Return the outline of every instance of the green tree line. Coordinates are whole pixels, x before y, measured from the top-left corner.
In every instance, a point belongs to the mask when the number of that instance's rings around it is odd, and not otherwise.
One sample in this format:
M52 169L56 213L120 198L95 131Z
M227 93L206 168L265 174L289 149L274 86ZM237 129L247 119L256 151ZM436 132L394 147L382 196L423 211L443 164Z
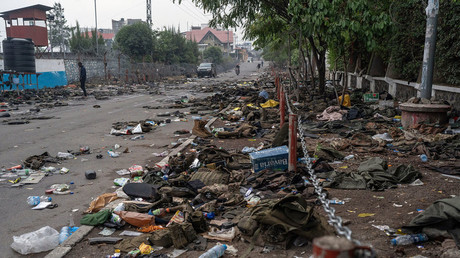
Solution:
M417 80L422 63L426 18L425 13L426 1L412 0L402 1L388 0L254 0L192 0L196 5L212 15L211 26L242 27L246 39L254 40L254 45L263 51L265 59L272 60L288 67L292 81L311 79L320 93L324 93L327 61L332 69L358 72L364 74L369 70L372 61L380 60L385 68L390 67L396 77L411 80ZM447 0L440 0L437 47L435 66L437 70L434 77L445 82L460 84L460 5L459 1ZM179 3L183 0L175 0Z
M159 62L167 64L188 63L193 64L197 63L200 55L197 43L192 41L186 40L181 34L173 28L165 28L160 31L152 30L149 25L143 22L139 22L134 24L122 27L116 35L115 40L113 44L113 48L130 57L135 62ZM69 42L71 51L75 53L92 54L96 53L96 37L98 42L99 53L103 53L106 49L104 40L100 34L98 38L95 31L81 31L78 21L76 26L72 31L71 37Z
M116 35L114 48L118 49L123 53L127 55L135 61L148 61L159 62L167 64L188 63L195 64L198 62L199 54L197 42L186 40L181 34L173 28L165 28L160 31L153 31L148 24L141 22L131 25L122 27Z

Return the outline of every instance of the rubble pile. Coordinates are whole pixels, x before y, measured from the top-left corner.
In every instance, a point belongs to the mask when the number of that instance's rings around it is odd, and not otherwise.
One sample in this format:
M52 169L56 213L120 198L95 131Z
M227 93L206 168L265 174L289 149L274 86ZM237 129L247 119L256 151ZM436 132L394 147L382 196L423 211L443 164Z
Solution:
M189 139L189 144L169 155L158 154L163 160L149 166L134 165L117 170L118 177L113 181L116 190L102 194L92 200L79 223L100 229L100 237L89 237L84 244L93 245L106 244L113 247L114 256L122 254L128 257L159 257L174 256L193 251L202 253L215 245L228 255L247 256L255 246L263 248L265 253L278 249L307 246L315 238L336 234L335 228L329 225L313 183L309 174L309 164L313 163L312 167L319 180L318 184L326 189L328 204L346 204L339 196L330 196L328 190L333 189L383 191L409 185L423 185L423 174L415 164L391 162L393 157L406 158L418 155L422 162L437 160L451 162L444 166L424 166L432 170L457 176L460 168L456 160L460 158L460 135L454 132L460 120L452 112L450 125L420 124L408 129L401 128L401 113L397 103L389 93L381 93L376 99L357 89L347 95L348 107L337 103L336 96L331 89L324 98L309 92L306 87L301 88L303 99L289 102L292 112L300 116L301 138L308 138L308 159L304 154L299 140L297 148L297 171L288 171L288 122L279 128L279 105L273 83L269 77L249 82L225 83L205 87L204 92L211 88L216 93L203 99L183 97L168 107L177 111L159 114L155 119L113 123L110 135L127 135L153 132L157 127L191 118L194 122ZM46 153L25 159L24 166L36 170L46 170L45 163L92 153L88 148L75 152L58 153L56 160ZM444 201L454 208L446 208L446 216L440 216L450 224L457 218L460 205L459 196L453 196L451 201ZM408 227L419 230L424 227L422 218L417 217ZM51 191L67 193L72 191L71 186L55 185ZM383 230L392 231L391 236L396 238L400 233L387 226ZM96 178L95 171L87 171L85 175L90 179ZM372 217L374 213L359 213L359 217ZM109 155L114 158L121 153L110 150ZM238 243L244 243L245 250L237 250ZM186 130L174 132L179 135L190 133ZM143 106L147 109L156 109L156 106ZM213 117L213 121L206 120L205 115ZM433 235L428 234L424 240L432 239ZM428 209L435 213L436 207ZM200 90L204 86L194 85ZM438 217L420 213L427 217ZM190 111L180 112L187 107ZM457 233L449 232L455 238Z

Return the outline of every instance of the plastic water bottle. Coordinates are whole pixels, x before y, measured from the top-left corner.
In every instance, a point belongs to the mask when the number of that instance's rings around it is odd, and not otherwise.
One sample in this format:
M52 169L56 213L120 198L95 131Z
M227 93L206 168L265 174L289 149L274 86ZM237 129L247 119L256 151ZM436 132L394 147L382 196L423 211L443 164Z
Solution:
M108 153L110 157L114 158L119 157L119 153L115 152L114 152L111 150L109 150Z
M349 160L354 158L355 156L356 155L352 154L350 155L349 155L345 157L344 156L344 160Z
M166 209L162 208L158 208L160 209L151 210L147 213L150 215L156 216L159 217L163 217L166 213Z
M15 169L14 172L17 172L15 173L19 176L28 176L30 174L31 170L29 169Z
M31 206L35 206L39 204L41 202L49 202L53 199L51 197L43 196L29 196L27 199L27 203Z
M131 140L143 140L144 139L144 135L137 135L139 136L132 137Z
M394 245L409 245L414 243L423 242L428 240L428 236L425 234L422 233L420 234L405 235L399 236L391 240L391 244Z
M198 257L201 258L216 258L220 257L224 255L225 251L227 248L228 247L224 244L225 245L217 245L212 248L205 253Z
M62 226L59 236L59 244L61 244L68 238L70 234L69 233L69 228L68 226L64 226L63 228Z
M421 154L423 155L420 155L420 158L422 162L427 162L428 158L425 154Z

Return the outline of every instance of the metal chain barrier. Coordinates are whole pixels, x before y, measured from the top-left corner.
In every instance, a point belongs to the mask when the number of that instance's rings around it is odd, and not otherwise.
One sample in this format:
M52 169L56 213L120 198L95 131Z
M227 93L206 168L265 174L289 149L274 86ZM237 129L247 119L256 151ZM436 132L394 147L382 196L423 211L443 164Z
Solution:
M302 126L298 126L299 136L301 140L302 148L307 164L307 168L311 182L315 188L315 192L318 196L318 198L322 205L328 217L328 223L336 229L337 234L343 236L356 244L360 245L359 241L355 240L351 238L352 231L347 227L343 225L343 219L339 216L335 215L335 208L331 207L330 201L327 197L326 193L323 192L323 188L320 183L312 167L313 165L312 160L308 154L306 142ZM298 124L301 125L301 118L299 115L298 120Z
M301 124L302 119L300 115L298 115L298 130L299 136L301 140L302 149L306 163L307 171L308 169L309 178L314 187L315 192L318 196L318 198L322 205L328 217L328 223L336 230L338 235L342 236L351 241L358 246L362 244L357 240L351 239L352 231L347 227L343 225L343 219L339 216L335 215L335 208L331 207L330 201L327 196L322 187L314 171L313 167L312 158L308 155L308 151L303 128ZM289 113L294 114L291 109L289 99L283 88L284 96L286 99L286 104L288 108Z

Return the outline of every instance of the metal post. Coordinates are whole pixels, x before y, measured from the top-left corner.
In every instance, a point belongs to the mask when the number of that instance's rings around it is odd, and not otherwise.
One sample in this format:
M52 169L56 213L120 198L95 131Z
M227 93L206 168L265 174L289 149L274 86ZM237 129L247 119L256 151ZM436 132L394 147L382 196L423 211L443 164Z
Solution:
M293 172L295 172L297 168L297 115L295 114L289 114L289 156L288 171Z
M426 9L427 20L425 41L423 61L422 74L420 89L422 98L431 99L432 93L433 70L434 64L434 59L436 43L437 21L438 14L439 8L439 0L428 0L428 5Z
M107 81L108 78L107 73L107 64L106 53L104 53L104 68L105 80Z
M146 0L146 15L147 23L151 28L152 24L152 13L151 4L151 0Z
M276 76L275 79L275 84L277 93L277 97L279 101L280 99L280 80L278 76Z
M97 15L96 0L94 0L95 12L95 25L96 29L95 27L96 33L96 54L98 54L98 35L97 20Z
M284 91L282 87L280 85L280 99L279 97L280 103L279 102L280 112L280 128L284 125L285 121L285 102Z

